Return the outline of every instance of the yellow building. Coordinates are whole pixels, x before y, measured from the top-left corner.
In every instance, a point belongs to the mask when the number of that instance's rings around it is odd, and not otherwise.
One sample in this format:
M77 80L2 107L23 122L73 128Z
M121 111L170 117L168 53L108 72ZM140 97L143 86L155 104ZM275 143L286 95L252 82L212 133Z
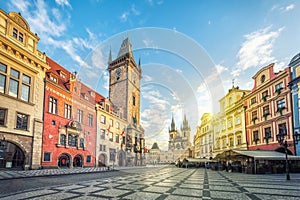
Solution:
M13 12L7 13L0 9L0 139L1 141L0 168L14 168L33 169L40 168L41 164L42 133L43 129L43 111L44 89L44 83L45 71L49 68L46 62L46 55L37 49L39 37L30 31L30 27L24 18L20 14Z
M244 100L244 96L251 92L248 90L241 90L233 85L232 87L224 97L219 100L220 106L220 112L214 116L214 140L215 142L213 151L214 156L227 150L231 149L235 149L246 150L247 148L247 144L245 128L245 117Z
M213 132L212 119L212 115L209 113L204 113L201 118L201 125L197 127L196 137L197 139L197 143L195 143L195 158L209 158L213 156L212 154L213 146Z
M97 130L96 153L96 160L97 166L126 166L126 155L122 153L125 148L125 143L126 127L128 126L128 122L121 116L123 115L122 110L113 110L113 105L109 100L102 97L100 101L96 103L97 119Z
M200 158L200 130L199 125L196 129L196 132L194 136L194 142L193 140L194 148L194 158Z

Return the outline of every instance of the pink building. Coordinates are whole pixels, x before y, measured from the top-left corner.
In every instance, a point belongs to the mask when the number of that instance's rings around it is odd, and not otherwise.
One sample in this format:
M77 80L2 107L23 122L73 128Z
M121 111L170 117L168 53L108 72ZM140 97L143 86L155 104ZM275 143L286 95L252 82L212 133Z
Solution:
M245 97L246 121L246 133L248 148L250 150L254 150L258 149L263 150L275 150L280 152L284 152L284 148L279 145L276 135L280 133L287 133L286 137L288 144L293 144L292 118L291 97L290 91L288 84L291 80L291 75L290 68L288 67L278 73L274 73L274 63L262 68L253 76L254 86L251 93L247 94ZM294 153L293 145L289 145L288 150L290 154Z

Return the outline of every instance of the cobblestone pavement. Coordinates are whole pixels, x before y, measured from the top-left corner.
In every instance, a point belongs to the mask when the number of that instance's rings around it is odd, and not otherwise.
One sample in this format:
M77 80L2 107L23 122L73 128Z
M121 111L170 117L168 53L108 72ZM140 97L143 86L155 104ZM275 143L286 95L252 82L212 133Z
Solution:
M0 199L52 199L139 199L159 199L188 199L239 199L243 200L251 199L255 200L264 199L300 199L300 174L291 174L291 180L286 182L284 174L274 175L252 175L214 171L202 169L189 169L172 167L164 167L154 168L148 171L144 171L134 170L134 173L128 173L124 176L106 178L87 181L66 185L59 185L41 188L28 191L23 191L5 196Z

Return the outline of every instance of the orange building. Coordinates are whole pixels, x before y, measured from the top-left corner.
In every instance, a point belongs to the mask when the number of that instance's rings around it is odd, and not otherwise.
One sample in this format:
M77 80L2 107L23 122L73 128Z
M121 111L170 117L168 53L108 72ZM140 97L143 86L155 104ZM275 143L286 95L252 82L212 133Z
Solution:
M292 117L291 98L290 91L288 84L291 80L291 75L290 68L288 67L278 73L274 73L274 64L271 64L260 69L253 77L254 85L251 93L247 94L245 97L246 119L246 129L248 149L253 150L259 149L262 150L275 150L281 152L285 152L283 147L279 145L276 135L280 133L286 133L287 140L288 144L293 144ZM292 154L294 152L293 145L289 145L288 153Z
M88 167L95 166L96 132L96 128L95 91L94 91L77 80L76 73L71 73L49 58L46 59L51 69L46 72L46 78L44 121L43 148L42 165L44 167Z

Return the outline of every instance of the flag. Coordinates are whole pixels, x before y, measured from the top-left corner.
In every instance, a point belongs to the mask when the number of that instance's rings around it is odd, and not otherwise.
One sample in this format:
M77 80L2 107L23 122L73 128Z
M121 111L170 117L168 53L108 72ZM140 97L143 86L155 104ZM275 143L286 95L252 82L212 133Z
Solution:
M123 137L125 133L125 129L123 129L121 134Z
M107 135L109 135L110 131L110 124L109 127L107 129Z

